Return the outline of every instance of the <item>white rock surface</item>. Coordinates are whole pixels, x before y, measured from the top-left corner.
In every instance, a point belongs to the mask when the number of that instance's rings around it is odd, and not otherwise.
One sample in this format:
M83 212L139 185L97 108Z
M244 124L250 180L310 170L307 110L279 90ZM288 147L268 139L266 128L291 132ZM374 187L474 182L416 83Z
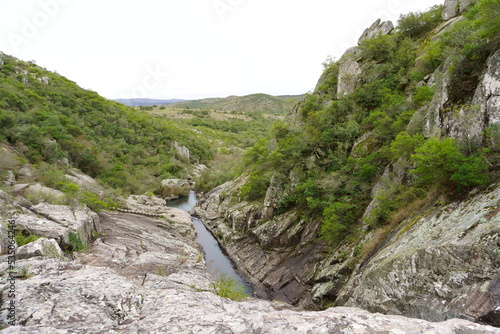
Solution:
M43 237L33 242L27 244L18 248L16 252L16 259L27 259L29 258L43 256L55 258L60 258L64 256L64 255L59 245L56 240L52 239L48 239Z
M55 199L64 197L64 192L44 186L38 183L34 184L14 184L13 189L14 194L26 197L39 195L40 196L44 196Z
M17 224L22 228L34 234L56 239L60 242L68 244L69 240L69 233L73 232L78 234L83 243L90 244L96 234L100 234L100 221L98 215L85 206L80 206L72 207L61 205L54 205L41 203L30 208L30 211L20 214L14 216Z

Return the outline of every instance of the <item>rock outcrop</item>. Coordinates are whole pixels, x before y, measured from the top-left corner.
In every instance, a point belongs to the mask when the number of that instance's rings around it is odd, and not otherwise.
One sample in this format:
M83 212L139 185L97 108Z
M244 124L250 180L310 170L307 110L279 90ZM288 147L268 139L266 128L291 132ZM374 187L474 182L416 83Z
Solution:
M422 320L368 313L356 308L333 308L320 312L309 312L298 310L284 304L252 299L242 302L236 302L217 296L211 292L210 279L203 270L204 265L190 260L168 268L163 262L164 272L160 274L151 273L146 265L139 278L126 276L113 269L127 263L116 262L112 268L103 265L53 259L39 258L19 261L19 265L29 271L29 279L16 281L17 301L16 310L20 325L4 328L2 333L28 333L33 334L56 333L249 333L314 333L323 332L356 333L434 333L438 334L472 333L477 334L500 333L497 329L455 319L439 323L430 323ZM182 256L182 253L166 252L171 257ZM0 273L5 271L5 264L0 264ZM6 314L5 309L0 313L3 320ZM92 249L87 257L92 257Z
M30 198L30 196L33 198L56 199L54 200L60 199L64 197L64 192L44 186L38 183L34 184L14 184L13 189L14 194Z
M63 253L59 245L55 239L48 239L43 237L35 241L23 246L18 248L16 252L16 258L19 260L43 256L41 257L63 258Z
M453 18L464 12L471 4L474 1L470 0L445 0L442 16L443 20L448 20Z
M339 69L337 96L339 99L345 96L353 93L357 83L357 81L361 73L361 69L359 63L353 60L346 59L340 62Z
M31 234L34 234L56 239L64 245L70 245L70 234L74 232L84 244L90 244L101 231L99 216L85 206L80 206L72 207L61 205L53 205L44 203L40 203L25 210L21 214L17 214L12 216L20 228L27 231Z
M191 190L193 184L191 181L184 179L163 179L161 185L160 190L157 192L159 196L168 200L176 199L182 196L187 196Z
M390 33L394 28L394 24L390 21L382 21L381 19L377 19L369 28L365 29L365 30L361 36L358 41L358 44L367 39L371 39L377 37L377 36L386 35Z
M1 292L2 307L0 311L0 320L5 326L1 333L28 333L32 334L55 333L211 333L309 333L328 332L351 333L405 332L418 333L500 333L497 329L457 319L439 323L431 323L421 320L370 313L356 308L333 308L320 312L306 312L281 303L259 300L251 298L242 302L235 302L213 294L213 279L208 273L199 247L194 241L194 228L191 222L183 218L183 211L172 209L170 213L179 219L174 223L163 218L151 218L139 215L113 212L103 212L99 214L101 227L99 238L82 253L75 253L72 260L63 256L55 240L42 238L18 249L18 258L15 265L15 287L16 323L14 327L7 324L7 319L9 300L7 284L3 285ZM0 274L5 283L9 270L6 260L0 263ZM155 201L140 205L155 207ZM179 232L179 225L190 233ZM74 219L70 215L66 220Z
M358 61L359 61L361 50L359 47L352 47L345 52L339 61L339 69L337 89L337 99L341 99L346 96L353 93L362 72L361 67ZM380 36L389 34L394 28L392 21L382 21L378 19L368 28L364 31L358 42L361 43L366 40Z
M485 70L479 81L470 105L459 107L456 111L446 107L449 100L449 90L451 78L449 74L451 64L451 60L447 60L441 67L437 69L430 79L428 85L435 89L435 96L426 110L422 110L414 114L413 118L418 118L422 112L425 112L423 128L424 135L428 137L440 135L443 131L447 136L457 139L459 143L468 143L476 145L481 144L484 140L484 134L488 127L500 125L500 50L490 56L486 63Z
M191 154L189 149L175 141L173 141L172 144L172 146L176 152L180 159L184 160L185 161L190 161Z
M352 261L340 261L345 248L326 256L324 246L317 238L319 223L306 221L294 212L270 216L276 206L274 193L286 191L277 184L269 188L264 205L236 200L235 195L246 180L244 176L233 182L227 183L206 194L197 204L192 213L201 217L205 225L219 241L245 278L251 282L258 297L279 300L309 309L318 309L324 296L330 294L333 286L348 279L353 267Z
M81 187L82 189L93 192L98 192L103 191L103 188L96 180L89 176L75 169L72 169L69 174L65 175L66 178L73 183Z
M477 321L485 321L500 326L500 242L500 187L498 185L463 202L454 202L448 205L431 207L420 215L403 223L382 249L351 279L339 297L339 303L348 306L355 305L373 311L422 318L434 321L441 321L455 316Z

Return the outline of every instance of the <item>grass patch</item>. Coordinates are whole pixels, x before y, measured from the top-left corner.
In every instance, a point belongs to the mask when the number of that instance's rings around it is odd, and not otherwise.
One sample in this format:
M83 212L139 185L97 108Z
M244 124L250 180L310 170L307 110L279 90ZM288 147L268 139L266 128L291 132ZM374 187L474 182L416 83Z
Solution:
M71 251L75 251L78 252L84 250L87 246L80 238L78 234L74 232L70 232L68 236L69 242L70 247Z
M248 297L244 290L244 287L240 284L233 278L226 275L228 274L221 274L215 283L213 283L213 286L219 296L233 300L240 301Z

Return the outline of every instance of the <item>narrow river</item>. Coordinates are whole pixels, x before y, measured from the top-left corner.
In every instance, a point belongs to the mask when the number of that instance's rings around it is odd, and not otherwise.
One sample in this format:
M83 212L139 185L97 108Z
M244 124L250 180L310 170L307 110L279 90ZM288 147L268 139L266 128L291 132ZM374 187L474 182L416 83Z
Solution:
M253 295L253 290L249 283L237 272L234 265L221 248L217 241L206 227L205 227L200 219L196 217L192 217L194 226L197 233L196 241L201 245L204 251L208 271L213 275L217 277L222 274L226 274L228 278L231 277L244 287L246 294ZM182 210L188 212L193 208L197 201L197 197L195 192L191 192L188 197L182 198L176 200L167 202L167 206L177 208Z

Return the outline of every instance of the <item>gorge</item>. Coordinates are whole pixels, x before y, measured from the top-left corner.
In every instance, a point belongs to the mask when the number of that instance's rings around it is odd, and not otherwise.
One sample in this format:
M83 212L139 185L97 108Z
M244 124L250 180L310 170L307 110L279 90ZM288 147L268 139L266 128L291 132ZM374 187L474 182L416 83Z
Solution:
M435 6L426 12L403 15L396 25L377 19L339 60L327 62L314 90L304 96L285 117L278 113L195 110L132 109L109 100L33 63L0 53L0 271L1 280L0 317L2 333L420 333L480 334L500 333L500 30L500 6L497 0L446 0L444 6ZM219 296L217 270L208 256L215 254L237 281L241 279L224 256L228 255L255 293L240 302ZM266 107L272 100L282 109L284 100L257 94L245 99ZM233 97L223 107L242 104ZM178 204L166 200L188 194ZM193 183L201 195L187 192ZM15 248L14 264L8 247Z
M192 217L194 227L196 231L196 237L195 241L200 244L203 249L205 256L204 256L208 272L212 274L215 277L219 277L223 276L232 279L238 285L242 286L246 294L253 295L253 289L249 284L236 270L231 260L223 251L217 241L204 225L198 217ZM187 197L167 202L167 206L183 210L189 213L195 206L198 200L195 192L191 191Z

